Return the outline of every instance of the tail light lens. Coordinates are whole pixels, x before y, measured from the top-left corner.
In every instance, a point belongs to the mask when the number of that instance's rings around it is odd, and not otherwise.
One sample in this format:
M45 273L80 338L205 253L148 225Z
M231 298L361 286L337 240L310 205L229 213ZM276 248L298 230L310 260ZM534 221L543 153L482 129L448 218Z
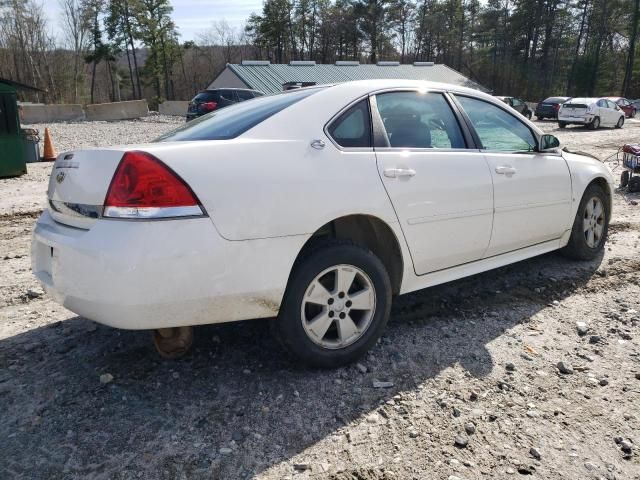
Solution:
M200 106L202 111L206 112L210 112L216 109L217 107L217 103L212 101L213 102L206 102L201 104Z
M557 111L559 111L560 107L560 104L554 104L553 108Z
M105 199L103 217L150 219L193 216L203 216L204 212L197 198L185 182L172 170L158 159L146 152L132 151L125 154L119 164L110 185Z

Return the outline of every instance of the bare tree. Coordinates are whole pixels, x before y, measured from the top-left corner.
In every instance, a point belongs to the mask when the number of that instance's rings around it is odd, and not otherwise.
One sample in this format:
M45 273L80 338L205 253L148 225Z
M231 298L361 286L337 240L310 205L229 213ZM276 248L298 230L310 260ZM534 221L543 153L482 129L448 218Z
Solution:
M73 63L73 102L77 104L78 98L78 88L83 82L83 76L81 77L79 69L84 55L87 49L89 36L89 18L86 10L82 5L80 0L59 0L62 11L62 28L66 45L72 49L74 54Z

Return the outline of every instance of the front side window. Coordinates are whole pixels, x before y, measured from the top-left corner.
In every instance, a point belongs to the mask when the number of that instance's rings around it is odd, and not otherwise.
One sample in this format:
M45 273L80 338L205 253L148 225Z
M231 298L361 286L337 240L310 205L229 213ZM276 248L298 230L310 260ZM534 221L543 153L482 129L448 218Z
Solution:
M338 145L349 148L368 147L372 147L371 136L371 129L370 116L367 99L363 99L339 116L328 128L328 133Z
M425 148L458 149L467 148L460 127L452 110L444 96L439 93L424 93L412 91L404 91L378 94L376 98L377 107L385 128L390 147L397 148Z
M207 140L223 140L235 138L275 114L321 90L323 88L312 88L260 97L250 102L236 103L226 108L214 111L189 122L178 128L163 135L154 141L159 142Z
M534 151L537 144L535 137L529 128L513 115L486 101L464 96L457 96L458 100L467 114L482 144L482 148L487 150L508 151Z

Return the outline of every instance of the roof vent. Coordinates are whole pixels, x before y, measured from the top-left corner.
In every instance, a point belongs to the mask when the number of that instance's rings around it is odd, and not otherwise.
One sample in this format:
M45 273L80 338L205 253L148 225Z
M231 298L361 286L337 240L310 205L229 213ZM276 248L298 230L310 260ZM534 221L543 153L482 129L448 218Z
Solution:
M289 65L292 66L315 66L317 62L313 61L303 61L297 60L299 61L290 61Z
M434 66L434 62L430 61L417 61L412 64L415 66Z
M378 61L377 64L379 66L399 66L401 62L397 61Z
M361 62L357 61L349 61L339 60L341 61L336 61L335 64L337 66L359 66Z
M240 65L247 66L265 66L270 65L270 61L266 60L243 60Z

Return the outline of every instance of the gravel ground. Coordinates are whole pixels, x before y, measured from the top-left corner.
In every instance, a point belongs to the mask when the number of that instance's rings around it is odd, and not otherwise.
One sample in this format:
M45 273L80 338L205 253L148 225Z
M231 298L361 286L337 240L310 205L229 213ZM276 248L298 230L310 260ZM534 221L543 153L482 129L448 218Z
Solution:
M0 180L0 478L95 479L313 478L342 480L531 478L536 479L640 479L640 209L637 196L617 191L608 247L600 260L579 264L551 254L396 299L387 333L369 355L356 365L329 371L305 369L286 357L270 337L266 322L258 321L197 328L194 350L181 361L164 361L155 354L148 332L117 331L78 317L47 299L29 271L29 234L42 205L50 165L34 164L22 178ZM177 118L153 117L138 122L51 124L57 150L83 146L138 142L150 139L183 121ZM551 121L539 124L570 147L606 158L624 143L639 139L640 122L630 121L623 130L557 129Z

